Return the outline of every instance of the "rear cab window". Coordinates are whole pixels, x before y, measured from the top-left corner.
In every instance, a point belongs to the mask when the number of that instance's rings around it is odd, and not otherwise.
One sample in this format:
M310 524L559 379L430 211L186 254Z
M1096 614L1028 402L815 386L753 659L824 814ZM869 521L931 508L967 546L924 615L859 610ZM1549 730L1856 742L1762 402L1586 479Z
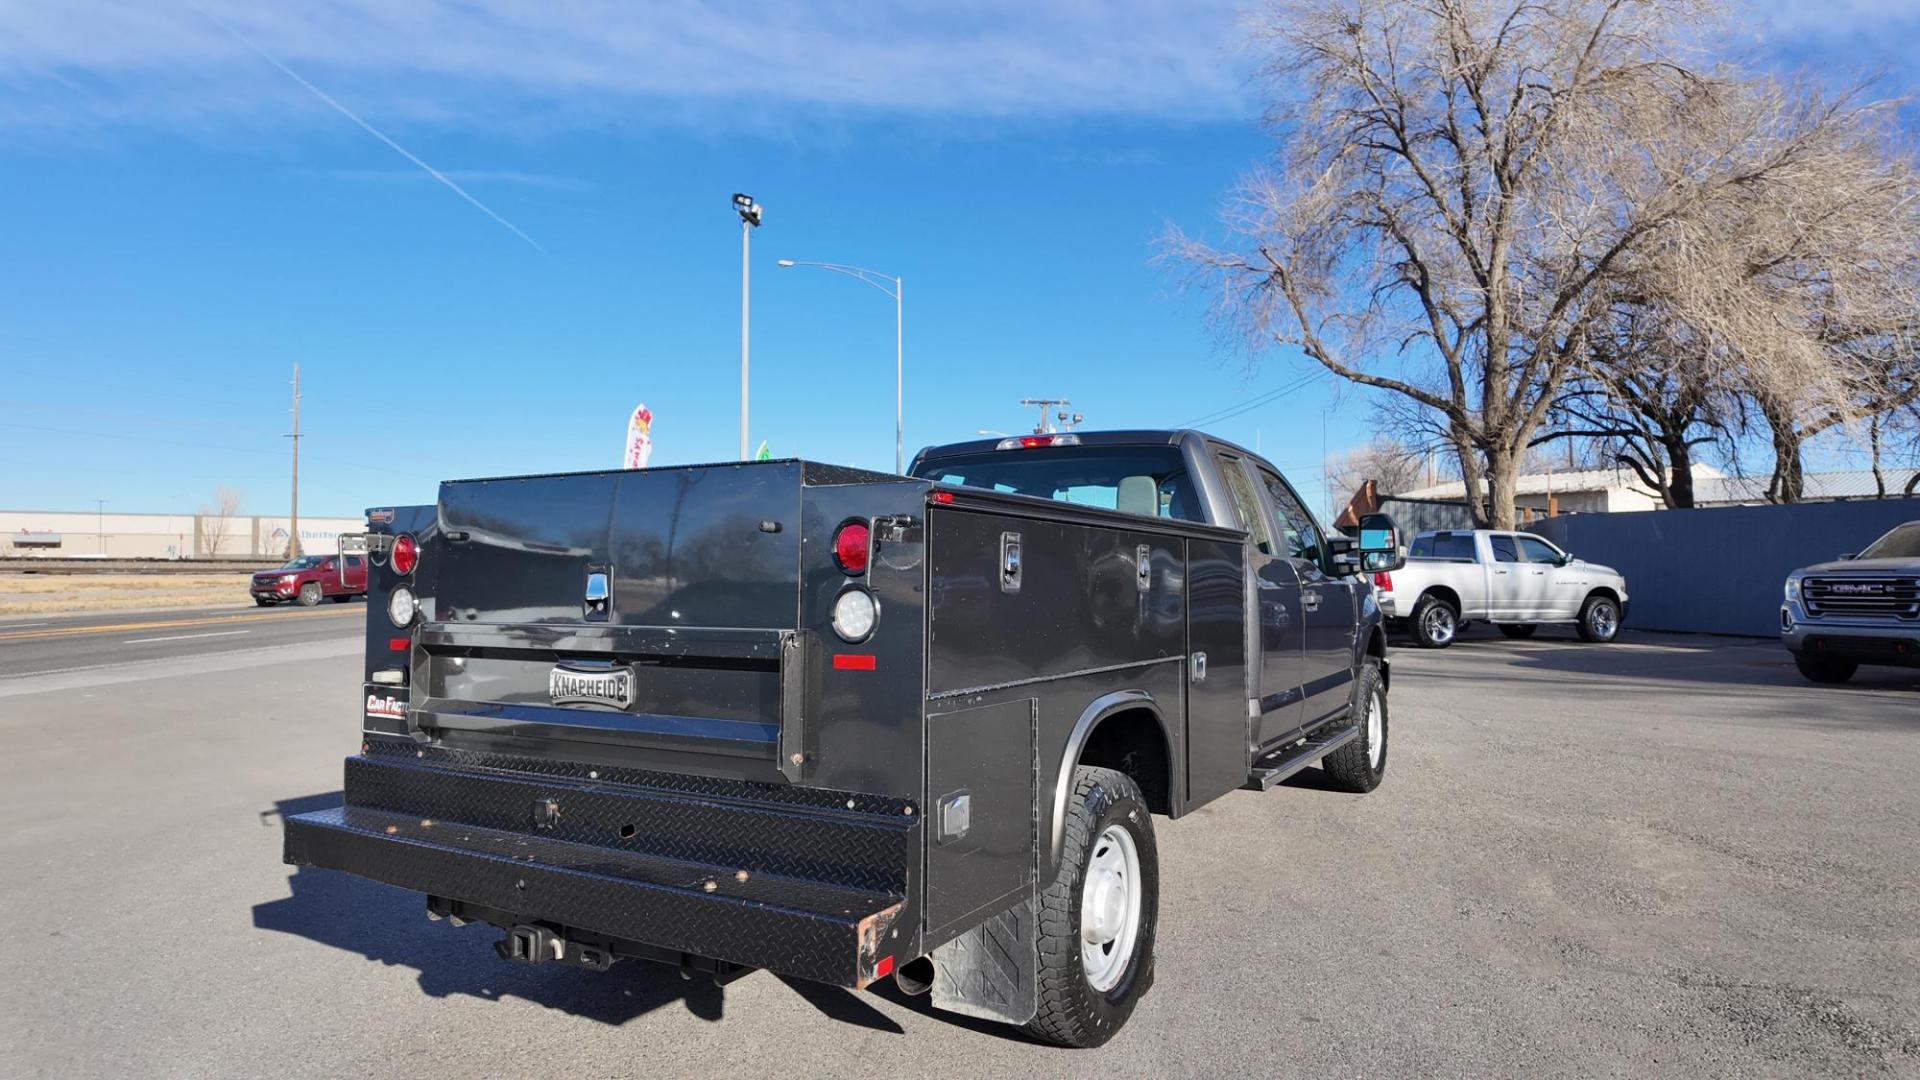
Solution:
M999 450L926 459L916 466L912 475L933 482L1028 496L1146 516L1204 522L1206 517L1178 446L1095 446Z

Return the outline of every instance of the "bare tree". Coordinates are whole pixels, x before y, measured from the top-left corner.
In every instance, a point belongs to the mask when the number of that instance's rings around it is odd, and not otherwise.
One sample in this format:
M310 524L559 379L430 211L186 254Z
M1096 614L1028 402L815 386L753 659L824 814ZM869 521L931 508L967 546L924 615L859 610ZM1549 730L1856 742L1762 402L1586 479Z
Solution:
M1267 71L1276 90L1293 95L1273 110L1284 168L1246 179L1227 216L1233 240L1224 250L1175 235L1170 246L1220 290L1217 315L1255 340L1292 346L1342 378L1404 396L1441 416L1469 490L1488 494L1476 520L1503 528L1514 522L1514 486L1523 453L1580 358L1607 306L1613 276L1697 193L1690 177L1667 173L1652 152L1686 117L1700 81L1676 56L1677 23L1699 14L1700 5L1648 0L1283 0L1270 8L1259 33L1275 52Z
M242 492L223 486L216 487L212 502L201 506L198 513L202 532L202 546L204 555L208 557L218 557L226 547L230 538L228 532L229 525L239 514L243 499Z
M1355 493L1369 480L1374 481L1378 492L1383 495L1402 493L1426 485L1427 451L1386 435L1377 435L1366 444L1329 456L1326 467L1330 495L1337 499Z

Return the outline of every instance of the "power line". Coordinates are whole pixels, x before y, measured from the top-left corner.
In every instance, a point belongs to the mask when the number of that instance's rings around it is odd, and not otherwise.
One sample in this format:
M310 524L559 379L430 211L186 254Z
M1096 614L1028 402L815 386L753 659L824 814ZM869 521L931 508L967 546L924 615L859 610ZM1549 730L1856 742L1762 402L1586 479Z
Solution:
M1272 402L1283 396L1296 391L1317 380L1325 377L1330 373L1323 371L1311 372L1292 382L1248 400L1182 423L1180 427L1191 427L1233 418Z

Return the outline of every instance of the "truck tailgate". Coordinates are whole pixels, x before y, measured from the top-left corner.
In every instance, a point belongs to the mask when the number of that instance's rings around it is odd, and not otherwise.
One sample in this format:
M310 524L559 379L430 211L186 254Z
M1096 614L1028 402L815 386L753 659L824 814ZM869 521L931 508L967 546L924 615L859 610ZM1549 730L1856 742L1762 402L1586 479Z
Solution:
M450 482L441 487L438 530L422 548L429 617L415 637L410 716L418 728L515 740L556 740L773 761L778 754L783 711L799 687L796 665L801 546L802 481L799 463L768 463Z

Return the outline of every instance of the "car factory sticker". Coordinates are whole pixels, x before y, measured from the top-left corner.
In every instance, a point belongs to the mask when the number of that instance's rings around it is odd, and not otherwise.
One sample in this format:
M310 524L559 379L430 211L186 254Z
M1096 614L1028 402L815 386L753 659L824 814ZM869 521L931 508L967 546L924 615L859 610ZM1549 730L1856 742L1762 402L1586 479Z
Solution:
M390 719L405 719L407 704L405 700L393 696L371 693L366 697L365 716Z

